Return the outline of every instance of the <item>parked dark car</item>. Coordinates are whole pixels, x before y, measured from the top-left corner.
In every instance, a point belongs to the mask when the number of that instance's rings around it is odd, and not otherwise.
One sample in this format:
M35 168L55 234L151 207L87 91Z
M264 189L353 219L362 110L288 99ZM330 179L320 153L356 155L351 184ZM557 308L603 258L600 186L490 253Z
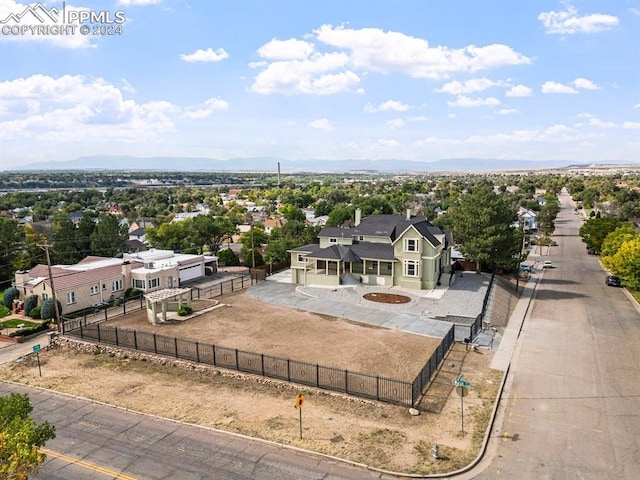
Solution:
M612 275L606 277L606 281L605 282L607 286L620 287L622 287L622 284L620 278L616 276Z

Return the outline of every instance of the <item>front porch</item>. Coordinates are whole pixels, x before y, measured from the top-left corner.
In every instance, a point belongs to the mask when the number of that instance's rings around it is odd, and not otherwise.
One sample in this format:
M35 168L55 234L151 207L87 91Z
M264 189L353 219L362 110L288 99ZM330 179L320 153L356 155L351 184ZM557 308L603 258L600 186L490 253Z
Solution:
M394 262L365 259L361 261L330 260L314 258L310 258L308 264L297 273L298 282L306 286L337 286L358 283L377 285L390 287L393 286L394 270Z

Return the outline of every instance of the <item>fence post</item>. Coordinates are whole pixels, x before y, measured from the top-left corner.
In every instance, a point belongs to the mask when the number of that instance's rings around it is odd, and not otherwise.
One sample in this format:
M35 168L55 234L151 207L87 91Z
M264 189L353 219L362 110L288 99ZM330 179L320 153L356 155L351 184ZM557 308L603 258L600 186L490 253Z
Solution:
M290 361L291 360L287 359L287 381L290 381Z
M196 341L196 359L197 363L200 363L199 348L199 342Z
M216 366L216 352L215 345L212 345L213 359L213 365Z
M223 282L221 282L220 285L220 294L222 297L223 293Z
M100 329L100 325L98 323L97 325L98 341L99 344L101 341Z
M261 354L261 370L262 376L265 376L264 365L264 354Z
M119 346L118 335L118 328L116 327L114 327L115 336L115 340L116 346Z
M83 335L82 323L80 323L80 336L82 340L84 338Z
M137 339L137 331L135 330L133 330L134 348L136 350L138 350Z
M238 349L235 349L235 369L239 371L239 356Z
M177 337L174 337L174 344L175 354L176 358L179 358L178 348L177 341Z
M104 310L105 317L105 321L108 320L108 310L106 307Z
M319 388L319 364L316 364L316 387Z
M380 397L379 392L379 381L380 379L378 375L376 375L376 399L378 402Z
M157 342L156 335L154 332L153 336L154 352L155 353L157 354Z
M126 314L126 304L127 300L126 297L123 297L123 304L122 302L123 310L123 314Z
M348 370L345 370L345 393L348 393Z

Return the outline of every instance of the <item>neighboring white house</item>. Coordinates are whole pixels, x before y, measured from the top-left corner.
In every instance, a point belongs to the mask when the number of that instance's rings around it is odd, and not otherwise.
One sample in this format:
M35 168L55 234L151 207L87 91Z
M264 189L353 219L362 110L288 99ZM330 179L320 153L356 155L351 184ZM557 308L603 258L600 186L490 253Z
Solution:
M122 298L128 288L134 287L146 294L157 290L178 288L188 281L204 277L208 267L213 271L217 270L217 257L200 255L177 254L170 250L151 249L146 251L124 255L123 258L87 257L75 265L57 265L50 267L57 299L61 302L63 314L111 302L118 298ZM40 264L28 271L16 271L14 284L20 293L20 301L31 295L38 295L41 301L54 297L47 265Z

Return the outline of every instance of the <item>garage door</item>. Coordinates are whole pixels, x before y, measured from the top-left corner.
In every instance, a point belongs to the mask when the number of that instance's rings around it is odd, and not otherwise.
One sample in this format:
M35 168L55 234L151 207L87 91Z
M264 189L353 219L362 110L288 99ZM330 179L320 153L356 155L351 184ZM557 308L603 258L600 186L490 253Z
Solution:
M201 264L196 264L194 265L188 266L180 268L179 273L180 282L183 282L201 277L202 275Z

